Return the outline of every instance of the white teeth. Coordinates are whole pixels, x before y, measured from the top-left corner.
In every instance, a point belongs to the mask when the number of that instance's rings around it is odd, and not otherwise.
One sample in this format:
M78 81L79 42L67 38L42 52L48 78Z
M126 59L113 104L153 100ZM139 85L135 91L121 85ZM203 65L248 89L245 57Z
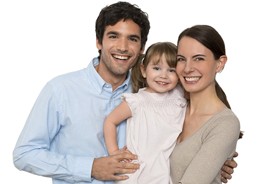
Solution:
M185 80L189 82L193 82L198 81L200 77L185 77Z
M158 83L162 85L168 84L165 82L156 82Z
M126 56L114 55L114 58L122 60L127 60L129 58Z

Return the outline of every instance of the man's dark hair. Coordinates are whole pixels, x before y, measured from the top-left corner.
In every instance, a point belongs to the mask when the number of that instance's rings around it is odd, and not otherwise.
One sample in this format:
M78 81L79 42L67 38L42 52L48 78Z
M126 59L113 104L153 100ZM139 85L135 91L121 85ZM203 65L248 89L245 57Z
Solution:
M133 5L127 2L120 2L122 1L115 3L105 7L102 9L96 21L95 29L96 33L96 37L101 45L103 43L102 42L106 26L110 25L111 26L115 25L115 24L121 20L131 20L135 22L140 27L141 31L141 48L144 48L145 45L148 37L148 35L150 28L150 23L148 19L148 14L142 11L137 5Z

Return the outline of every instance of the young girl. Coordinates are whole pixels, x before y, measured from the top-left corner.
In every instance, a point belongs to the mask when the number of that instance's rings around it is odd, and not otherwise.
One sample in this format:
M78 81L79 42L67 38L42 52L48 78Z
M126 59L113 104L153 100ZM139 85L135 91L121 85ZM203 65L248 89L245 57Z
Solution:
M226 159L231 159L235 151L238 138L242 136L240 133L240 124L238 119L234 113L230 110L230 106L224 93L216 81L216 74L221 72L224 68L227 61L224 42L222 38L216 30L210 26L206 25L197 25L185 30L179 35L178 44L177 65L176 70L182 85L185 90L189 95L189 102L187 107L186 116L182 132L178 138L178 142L170 158L171 166L171 175L173 184L221 184L220 169Z
M122 103L113 110L108 116L105 121L104 128L104 136L108 152L111 156L119 150L116 139L116 128L122 121L127 119L127 138L126 136L127 149L138 156L138 160L140 163L140 168L134 173L130 175L128 179L117 183L142 184L168 184L170 179L170 172L169 157L175 145L177 137L181 131L185 116L186 105L186 101L183 94L183 90L178 86L178 77L176 73L176 58L177 48L173 43L167 42L160 42L152 45L148 48L143 60L139 65L134 67L132 74L133 91L138 93L131 93L124 94Z

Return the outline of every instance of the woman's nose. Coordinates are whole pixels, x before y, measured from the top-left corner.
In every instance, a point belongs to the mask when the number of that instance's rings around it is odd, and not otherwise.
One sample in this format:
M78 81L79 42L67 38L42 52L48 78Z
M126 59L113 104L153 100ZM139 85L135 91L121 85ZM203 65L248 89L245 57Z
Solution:
M185 70L184 68L185 72L189 72L194 70L193 65L194 64L190 61L188 61L187 63L186 61Z

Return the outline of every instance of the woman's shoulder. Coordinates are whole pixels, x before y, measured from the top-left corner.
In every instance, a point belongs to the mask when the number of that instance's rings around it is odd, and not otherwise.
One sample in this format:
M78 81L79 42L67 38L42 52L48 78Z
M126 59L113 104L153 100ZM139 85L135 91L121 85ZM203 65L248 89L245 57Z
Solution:
M240 122L238 118L234 112L230 109L227 108L216 114L208 121L212 122L208 125L210 125L210 127L226 132L240 132Z

